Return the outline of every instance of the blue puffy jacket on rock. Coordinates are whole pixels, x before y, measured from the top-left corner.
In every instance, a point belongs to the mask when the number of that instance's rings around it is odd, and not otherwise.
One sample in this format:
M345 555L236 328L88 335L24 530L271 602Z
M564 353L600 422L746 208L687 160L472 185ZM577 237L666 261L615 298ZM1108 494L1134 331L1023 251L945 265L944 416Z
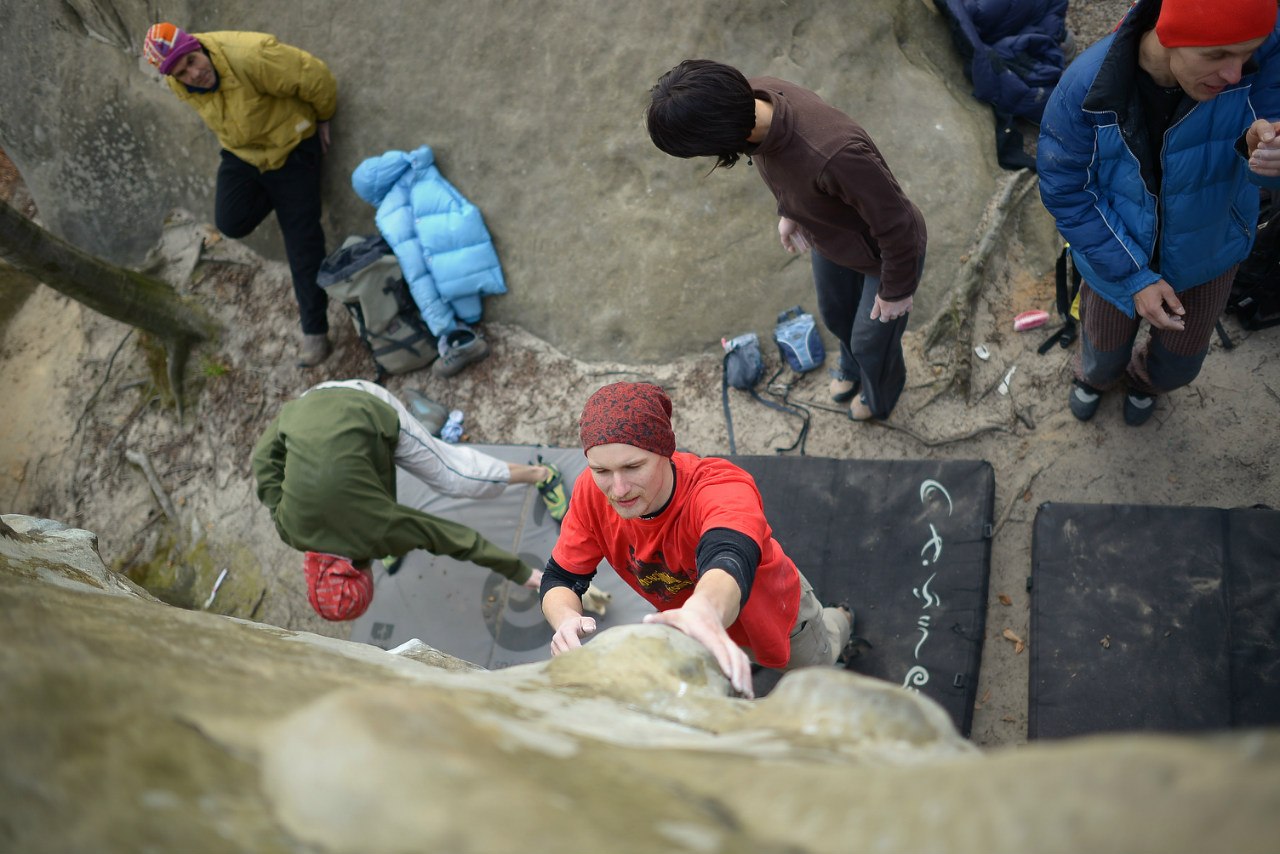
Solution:
M973 85L973 97L993 105L998 113L1039 121L1048 99L1067 62L1061 44L1067 39L1065 22L1068 0L942 0L940 6L951 26L954 39L966 62L966 71Z
M425 145L412 152L390 151L362 162L353 172L352 185L357 195L377 208L375 219L378 229L394 251L412 295L432 333L438 337L460 325L478 322L482 314L481 296L507 292L498 256L479 210L439 173L431 148Z

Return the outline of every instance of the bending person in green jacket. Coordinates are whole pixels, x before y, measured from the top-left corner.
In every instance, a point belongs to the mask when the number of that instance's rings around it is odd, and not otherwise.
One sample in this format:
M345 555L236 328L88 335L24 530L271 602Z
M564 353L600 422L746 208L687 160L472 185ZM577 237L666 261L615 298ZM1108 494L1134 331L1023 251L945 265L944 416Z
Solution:
M285 405L255 446L252 463L259 498L267 506L283 542L308 553L304 562L310 604L324 619L353 620L366 610L374 592L369 562L419 549L484 566L521 585L537 591L543 573L490 542L470 527L399 504L396 500L396 466L401 467L441 493L456 497L493 498L514 482L537 486L554 519L562 519L568 506L559 470L551 464L526 465L503 462L467 447L449 444L433 437L396 398L380 386L360 380L321 383Z
M159 70L174 93L197 112L222 145L216 188L215 221L220 232L233 239L248 236L274 209L284 238L303 334L298 366L314 367L329 355L327 296L315 281L325 254L325 239L321 223L321 161L330 144L329 122L336 110L337 83L325 63L305 51L281 43L272 35L249 32L216 32L189 34L168 22L150 27L142 47L147 60Z

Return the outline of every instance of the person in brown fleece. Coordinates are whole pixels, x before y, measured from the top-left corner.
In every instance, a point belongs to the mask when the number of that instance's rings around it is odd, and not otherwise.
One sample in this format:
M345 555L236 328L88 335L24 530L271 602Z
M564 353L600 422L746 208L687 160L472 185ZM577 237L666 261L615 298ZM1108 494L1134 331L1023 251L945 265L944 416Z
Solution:
M923 266L927 232L922 214L904 193L873 141L861 126L805 88L773 77L746 78L739 70L719 62L687 59L663 75L652 89L646 120L651 139L662 152L679 157L715 156L718 166L731 167L745 154L775 196L780 216L778 230L783 248L790 253L810 250L819 310L824 324L840 342L840 359L829 388L834 401L850 401L850 417L857 421L888 418L904 387L906 374L901 341Z

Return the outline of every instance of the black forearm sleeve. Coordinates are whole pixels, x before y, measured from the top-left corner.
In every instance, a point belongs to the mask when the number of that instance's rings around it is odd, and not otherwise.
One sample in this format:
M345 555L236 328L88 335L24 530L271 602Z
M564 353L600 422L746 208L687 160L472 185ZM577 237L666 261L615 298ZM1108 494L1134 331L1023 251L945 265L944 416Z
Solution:
M550 590L557 587L565 587L571 589L581 599L587 590L596 574L596 570L587 575L581 575L567 571L559 565L552 559L548 559L543 575L539 592L540 599Z
M726 528L713 528L705 533L700 540L696 552L696 567L699 578L710 569L717 568L727 572L737 580L741 590L740 607L745 606L750 593L761 557L760 549L751 538L737 531Z

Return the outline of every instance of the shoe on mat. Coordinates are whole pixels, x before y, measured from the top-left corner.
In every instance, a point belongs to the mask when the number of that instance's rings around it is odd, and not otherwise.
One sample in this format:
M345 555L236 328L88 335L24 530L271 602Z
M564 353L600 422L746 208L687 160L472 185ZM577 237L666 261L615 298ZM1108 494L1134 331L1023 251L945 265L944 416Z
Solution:
M1156 399L1154 395L1148 395L1130 392L1125 396L1123 409L1124 421L1128 426L1140 426L1146 423L1154 413Z
M832 378L829 385L829 393L832 400L838 403L843 403L850 400L858 390L859 380L855 378L851 378L842 371L832 371Z
M330 355L332 349L326 333L319 334L304 334L296 365L301 368L307 368L317 366Z
M1077 378L1072 383L1069 395L1069 408L1073 415L1080 421L1087 421L1093 417L1100 405L1101 391L1087 384Z
M568 508L568 499L560 470L553 463L545 462L540 454L537 458L537 464L547 468L550 474L546 479L539 481L535 485L552 519L558 522L564 519Z
M438 347L440 356L432 365L432 370L435 375L442 377L451 377L462 371L466 366L482 360L488 356L489 348L486 341L471 329L459 329L448 332L440 338Z
M871 409L862 395L858 395L851 400L849 408L849 414L851 419L857 421L865 421L870 420L874 417Z

